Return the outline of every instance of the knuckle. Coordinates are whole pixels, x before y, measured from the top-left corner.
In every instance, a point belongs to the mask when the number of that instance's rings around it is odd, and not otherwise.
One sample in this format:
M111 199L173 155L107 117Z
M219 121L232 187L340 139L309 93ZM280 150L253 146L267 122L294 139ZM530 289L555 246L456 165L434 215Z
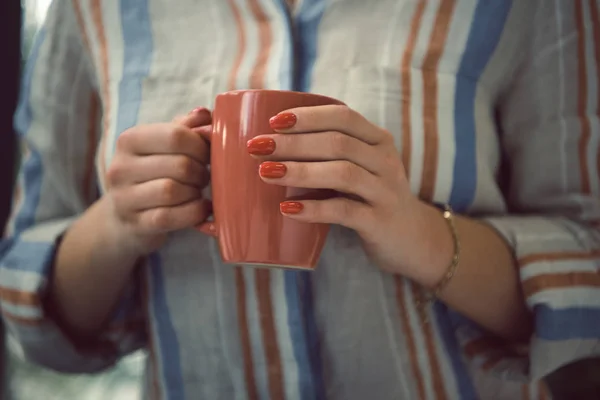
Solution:
M116 141L116 146L117 150L126 150L130 148L131 147L136 135L136 129L134 128L130 128L120 133Z
M159 188L160 192L160 198L164 200L165 201L170 201L172 200L176 197L177 193L177 186L176 182L170 179L164 179L161 183Z
M345 106L339 106L339 117L342 123L344 124L348 124L352 122L355 117L355 112L350 107L343 105Z
M342 182L347 186L352 183L357 179L357 174L356 167L352 163L348 162L341 162L338 167L338 176L341 182Z
M121 179L124 169L121 161L116 157L111 163L106 171L105 176L107 183L109 187L115 186Z
M175 172L176 176L183 178L191 178L194 174L194 167L193 162L190 158L183 156L179 156L175 162Z
M184 143L185 135L185 131L182 126L174 125L169 126L167 134L168 138L168 143L170 148L173 149L181 148Z
M346 199L340 199L338 206L336 208L336 212L338 213L338 217L340 221L345 221L349 220L353 218L355 214L355 209L352 205L351 201Z
M334 157L342 157L348 155L351 145L350 138L346 135L342 133L338 132L334 132L331 137L331 147Z
M151 230L161 231L168 230L171 222L171 215L167 209L159 208L161 209L155 209L150 211L149 220L149 226Z

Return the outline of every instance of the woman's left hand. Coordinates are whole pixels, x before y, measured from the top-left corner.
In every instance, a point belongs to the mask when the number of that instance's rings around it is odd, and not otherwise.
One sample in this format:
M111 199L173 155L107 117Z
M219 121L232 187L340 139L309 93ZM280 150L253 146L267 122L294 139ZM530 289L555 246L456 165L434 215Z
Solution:
M270 124L275 133L260 136L248 141L248 153L263 160L259 170L260 177L267 183L295 187L321 189L331 189L346 195L323 200L288 201L281 203L281 212L288 217L303 222L338 224L355 230L361 237L369 254L382 269L421 281L436 281L444 272L432 271L426 273L421 267L424 254L436 248L430 246L432 229L440 229L448 235L447 227L438 212L420 201L410 190L404 167L392 136L389 132L371 123L360 114L345 106L329 105L290 109L271 118Z

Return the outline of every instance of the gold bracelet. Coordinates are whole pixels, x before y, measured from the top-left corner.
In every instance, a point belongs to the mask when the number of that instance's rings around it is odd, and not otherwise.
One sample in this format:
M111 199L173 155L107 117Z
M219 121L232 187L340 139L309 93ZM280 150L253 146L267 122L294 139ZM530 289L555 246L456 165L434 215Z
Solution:
M447 223L451 233L454 245L454 253L451 261L446 270L446 272L439 282L434 287L432 291L422 294L416 305L423 319L426 320L426 315L425 311L426 307L436 299L449 283L454 276L458 267L460 259L460 250L461 250L459 238L454 221L454 215L453 211L449 205L444 205L440 207L443 211L442 216Z

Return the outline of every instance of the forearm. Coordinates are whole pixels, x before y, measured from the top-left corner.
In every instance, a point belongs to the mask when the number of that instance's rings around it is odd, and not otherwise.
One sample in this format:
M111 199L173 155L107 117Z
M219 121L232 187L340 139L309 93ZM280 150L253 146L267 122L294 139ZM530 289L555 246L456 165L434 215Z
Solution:
M65 234L57 253L50 291L50 300L53 311L67 330L76 337L83 338L92 337L106 321L118 301L138 259L138 254L131 246L127 245L127 239L109 214L107 201L101 199L88 209L70 228Z
M453 309L471 319L492 332L509 340L517 340L521 341L529 339L532 328L532 318L526 306L521 290L517 266L510 248L493 228L470 218L455 216L455 224L461 248L459 265L454 276L441 293L441 300ZM427 260L423 265L431 266L422 276L415 278L419 283L430 288L435 286L448 267L454 250L454 245L449 228L437 209L427 206L423 209L428 221L428 251L424 252Z

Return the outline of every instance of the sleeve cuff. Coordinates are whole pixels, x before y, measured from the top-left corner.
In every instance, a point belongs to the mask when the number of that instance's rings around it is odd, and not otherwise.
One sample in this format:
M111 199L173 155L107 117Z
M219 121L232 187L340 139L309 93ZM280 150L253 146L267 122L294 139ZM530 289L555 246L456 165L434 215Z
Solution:
M502 374L527 375L529 379L541 379L562 366L586 358L600 356L600 275L597 268L600 262L600 245L597 232L586 226L563 218L523 217L501 217L484 220L502 236L513 250L516 258L523 292L528 306L534 316L534 334L528 348L519 349L489 337L490 335L468 324L458 324L457 332L465 354L481 368L493 370Z

